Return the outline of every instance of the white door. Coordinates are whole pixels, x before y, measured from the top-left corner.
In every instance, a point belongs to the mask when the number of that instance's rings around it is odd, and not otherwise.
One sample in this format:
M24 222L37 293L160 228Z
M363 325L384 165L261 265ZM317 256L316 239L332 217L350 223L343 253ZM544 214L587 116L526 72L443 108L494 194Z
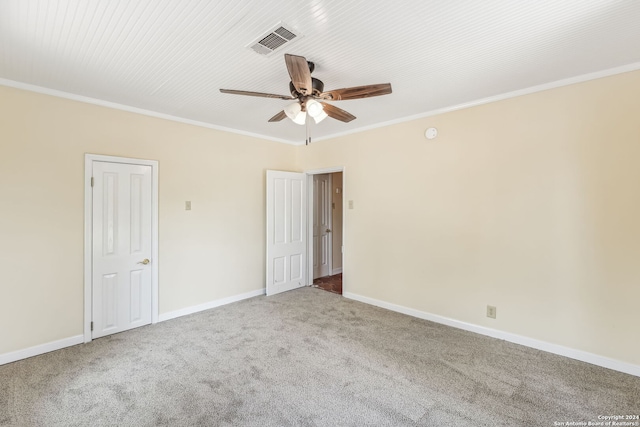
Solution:
M92 236L93 245L92 252L92 320L93 324L92 339L152 323L152 290L151 271L152 217L152 170L151 166L93 161L92 166L93 185L92 210L93 215Z
M331 275L332 247L332 241L331 236L332 228L332 195L331 191L332 187L331 174L319 174L313 176L314 206L313 219L313 259L314 273L313 278L323 277Z
M271 295L301 287L305 285L307 257L306 198L306 175L302 173L275 171L267 171L266 220L267 230L266 291L267 295Z

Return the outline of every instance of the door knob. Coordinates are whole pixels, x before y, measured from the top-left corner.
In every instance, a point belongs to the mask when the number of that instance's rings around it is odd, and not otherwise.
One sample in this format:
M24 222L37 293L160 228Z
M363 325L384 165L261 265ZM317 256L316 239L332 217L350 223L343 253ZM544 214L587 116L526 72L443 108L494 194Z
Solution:
M327 229L324 231L328 233L332 231L331 230L327 228Z
M141 264L146 265L150 263L150 260L149 259L145 259L142 261L138 262L138 264Z

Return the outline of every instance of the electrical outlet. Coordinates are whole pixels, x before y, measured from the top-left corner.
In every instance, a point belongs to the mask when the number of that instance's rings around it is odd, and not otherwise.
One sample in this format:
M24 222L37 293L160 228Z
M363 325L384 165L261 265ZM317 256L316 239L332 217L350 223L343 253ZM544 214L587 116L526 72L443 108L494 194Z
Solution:
M494 306L487 305L487 307L486 316L490 318L496 319L497 310L498 309Z

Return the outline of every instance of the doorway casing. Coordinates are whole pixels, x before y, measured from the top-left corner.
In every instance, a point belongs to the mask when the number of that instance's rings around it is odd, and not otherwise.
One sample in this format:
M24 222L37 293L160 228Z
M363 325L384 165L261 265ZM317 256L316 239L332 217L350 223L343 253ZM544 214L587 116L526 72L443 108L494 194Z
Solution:
M152 238L151 251L152 260L151 267L151 283L152 289L151 304L152 324L158 323L159 301L158 273L159 269L158 242L158 161L152 160L119 157L93 154L85 154L84 195L84 311L83 328L84 342L88 344L92 339L91 329L92 313L92 262L93 196L91 182L94 161L150 166L152 171L151 218L151 233Z
M343 182L342 193L344 198L346 183L346 172L345 167L340 166L334 167L308 170L304 172L307 176L307 194L308 206L307 210L308 216L307 223L308 239L307 272L308 276L307 281L308 286L313 285L313 263L314 259L313 236L313 204L315 195L313 189L313 175L322 174L329 174L339 172L343 172ZM346 229L347 219L345 214L346 204L342 203L342 226L343 230L342 235L342 247L345 247L345 235L344 230ZM342 267L344 272L344 251L341 251L342 261ZM343 280L343 295L346 288L344 278Z

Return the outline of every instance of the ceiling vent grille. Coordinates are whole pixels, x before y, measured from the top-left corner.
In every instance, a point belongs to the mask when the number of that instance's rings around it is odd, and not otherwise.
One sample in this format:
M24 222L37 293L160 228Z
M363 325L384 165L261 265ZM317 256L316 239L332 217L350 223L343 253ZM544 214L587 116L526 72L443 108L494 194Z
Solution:
M257 53L266 56L270 55L284 46L291 44L291 42L302 37L302 35L283 23L279 23L268 32L262 35L248 46L247 46Z

